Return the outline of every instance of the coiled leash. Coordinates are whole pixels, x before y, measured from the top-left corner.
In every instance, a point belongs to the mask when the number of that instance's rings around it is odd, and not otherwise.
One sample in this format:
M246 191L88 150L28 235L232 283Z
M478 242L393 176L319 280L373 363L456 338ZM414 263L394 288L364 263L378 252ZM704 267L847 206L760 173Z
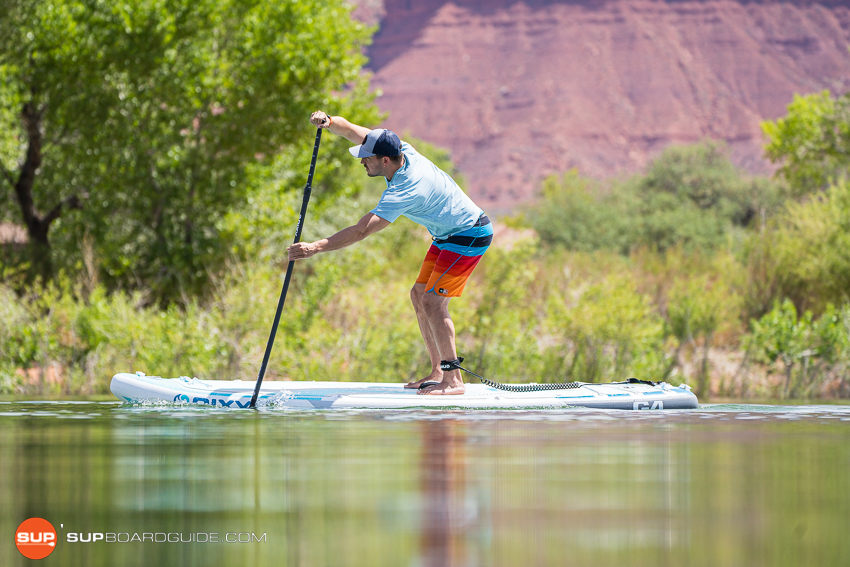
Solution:
M457 369L468 373L477 378L485 385L498 389L511 392L527 392L549 390L571 389L580 388L583 384L579 382L542 384L512 385L507 385L498 383L485 378L461 366L464 359L463 357L459 357L453 360L441 361L440 366L441 370L445 371L449 371ZM420 387L420 389L436 384L436 382L425 382Z
M579 382L514 385L501 384L485 378L461 366L464 359L462 356L455 359L447 361L441 361L440 366L441 370L445 371L449 371L457 369L468 373L477 378L484 384L493 388L511 392L527 392L568 389L575 389L587 385L587 383ZM654 386L658 383L647 380L640 380L636 378L630 378L622 382L614 382L613 384L642 384ZM420 385L419 390L437 384L435 381L429 381Z

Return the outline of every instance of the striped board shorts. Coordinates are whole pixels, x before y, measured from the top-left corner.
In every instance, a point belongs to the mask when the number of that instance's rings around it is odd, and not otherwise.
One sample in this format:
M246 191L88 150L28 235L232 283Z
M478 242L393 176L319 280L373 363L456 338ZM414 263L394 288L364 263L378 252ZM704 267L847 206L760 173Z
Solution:
M482 215L473 227L462 232L440 240L435 239L426 255L416 283L426 285L426 293L430 292L445 297L460 297L469 277L492 241L493 231L490 220L486 215Z

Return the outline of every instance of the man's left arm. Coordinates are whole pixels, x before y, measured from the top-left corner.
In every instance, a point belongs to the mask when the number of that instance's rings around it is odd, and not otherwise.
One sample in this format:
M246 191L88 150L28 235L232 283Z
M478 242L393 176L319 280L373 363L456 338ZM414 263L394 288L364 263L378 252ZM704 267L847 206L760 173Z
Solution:
M289 261L309 258L317 253L337 250L343 248L360 241L372 234L381 230L392 223L370 212L362 217L357 224L346 228L327 238L311 243L295 243L288 247Z

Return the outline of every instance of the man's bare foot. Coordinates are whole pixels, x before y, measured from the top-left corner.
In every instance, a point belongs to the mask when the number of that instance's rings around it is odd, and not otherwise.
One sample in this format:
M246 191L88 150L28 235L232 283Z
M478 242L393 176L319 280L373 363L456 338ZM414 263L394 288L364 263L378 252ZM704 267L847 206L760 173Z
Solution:
M404 388L409 389L419 389L423 383L430 381L440 383L443 379L443 372L440 370L433 371L429 376L420 380L410 383L405 384Z
M461 395L465 393L465 386L461 379L455 378L444 381L432 386L429 386L419 391L418 394L427 395Z

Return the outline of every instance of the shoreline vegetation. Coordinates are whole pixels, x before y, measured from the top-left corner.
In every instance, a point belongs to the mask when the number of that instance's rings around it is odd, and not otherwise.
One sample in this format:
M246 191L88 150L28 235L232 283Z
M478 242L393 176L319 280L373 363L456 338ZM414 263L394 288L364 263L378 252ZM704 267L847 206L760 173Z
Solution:
M713 398L848 398L847 364L849 355L850 311L846 303L831 304L828 296L802 296L815 308L800 312L788 297L797 281L774 277L767 294L765 273L784 273L776 243L796 227L791 216L802 209L794 200L762 227L733 237L726 233L714 249L692 248L681 242L663 251L643 246L626 253L610 249L574 250L542 239L528 226L548 221L534 210L553 208L544 195L539 203L499 226L494 244L453 309L460 352L477 372L500 382L612 381L632 377L689 384L706 400ZM151 375L254 380L268 335L284 266L281 262L292 222L262 246L262 255L251 259L230 258L227 269L212 277L209 295L161 306L142 291L111 291L86 272L74 279L61 275L22 294L7 283L0 286L0 393L105 394L112 373L139 370ZM418 226L403 219L358 246L299 264L273 353L268 379L400 382L415 379L429 369L406 293L429 241ZM356 197L334 201L307 220L307 238L313 238L353 221L379 196L380 184L370 184ZM838 185L808 206L828 207L848 192ZM546 183L572 184L579 177L570 173ZM765 267L764 249L774 252ZM563 215L577 214L560 204ZM586 193L596 200L602 192Z
M132 0L133 10L70 1L15 0L0 26L0 199L9 204L0 215L6 236L0 244L0 395L104 395L113 373L138 371L168 377L254 380L265 348L295 223L313 133L305 117L318 107L368 125L381 122L365 73L362 51L374 31L350 19L346 3L300 0L283 5L261 0L249 7L199 0L177 10L145 0ZM704 402L713 398L834 399L850 397L850 183L850 96L825 93L795 97L785 117L764 124L766 154L779 168L774 178L750 176L733 166L724 145L711 141L667 148L641 174L599 182L571 171L543 179L538 200L506 219L462 297L452 303L460 353L474 371L500 382L614 381L631 377L691 385ZM407 295L428 245L425 230L403 219L355 247L302 262L297 266L266 379L402 382L422 378L430 368ZM328 136L321 148L304 240L317 239L354 222L377 201L384 184L366 178L343 141ZM445 150L402 136L457 179L459 175Z

